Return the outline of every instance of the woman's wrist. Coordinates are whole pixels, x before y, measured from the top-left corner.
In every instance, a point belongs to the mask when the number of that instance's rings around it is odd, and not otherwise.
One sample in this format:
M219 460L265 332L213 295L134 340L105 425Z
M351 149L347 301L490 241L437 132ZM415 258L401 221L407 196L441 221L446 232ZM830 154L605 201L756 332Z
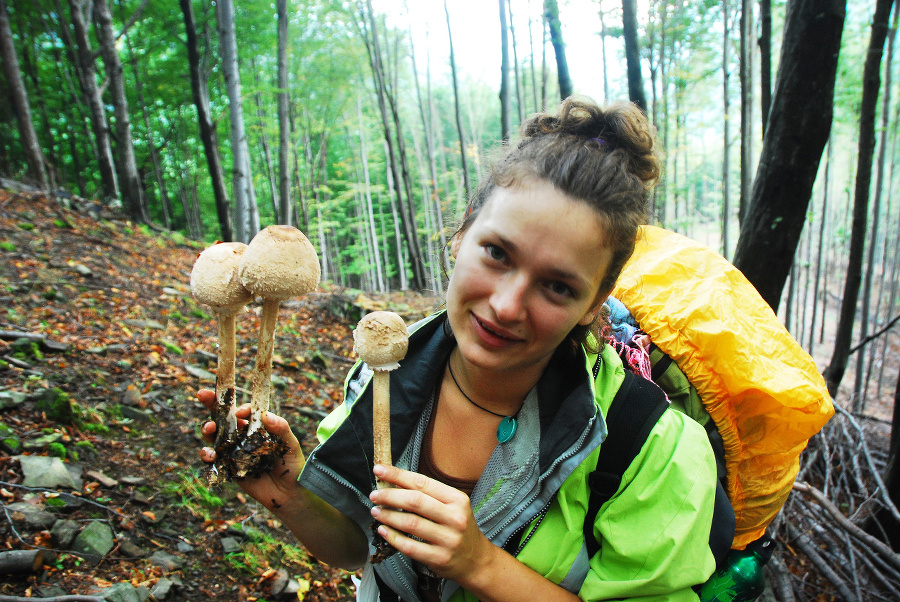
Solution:
M522 563L498 546L488 542L490 548L467 576L464 583L460 581L460 585L483 602L499 602L531 599L548 601L577 601L578 597L565 590Z

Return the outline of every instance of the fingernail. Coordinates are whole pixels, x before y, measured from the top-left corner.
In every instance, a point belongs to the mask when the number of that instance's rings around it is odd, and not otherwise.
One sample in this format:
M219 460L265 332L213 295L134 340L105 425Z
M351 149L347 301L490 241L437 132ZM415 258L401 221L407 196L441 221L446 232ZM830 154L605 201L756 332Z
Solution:
M373 467L373 473L379 476L381 476L385 474L386 470L387 470L385 466L378 464Z
M373 507L371 511L371 515L376 518L380 515L381 511L381 507L377 505Z

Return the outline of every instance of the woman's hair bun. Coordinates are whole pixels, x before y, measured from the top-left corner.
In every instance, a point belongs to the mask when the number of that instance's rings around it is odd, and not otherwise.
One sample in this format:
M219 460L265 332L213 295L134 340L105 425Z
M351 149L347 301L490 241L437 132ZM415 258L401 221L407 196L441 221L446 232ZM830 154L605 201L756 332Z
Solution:
M655 152L655 131L642 111L634 103L618 101L601 107L590 99L584 97L572 96L563 101L557 114L538 113L522 124L520 145L527 144L532 139L548 135L580 137L587 143L596 144L599 148L609 151L620 149L624 151L628 171L638 178L650 189L660 178L660 164Z

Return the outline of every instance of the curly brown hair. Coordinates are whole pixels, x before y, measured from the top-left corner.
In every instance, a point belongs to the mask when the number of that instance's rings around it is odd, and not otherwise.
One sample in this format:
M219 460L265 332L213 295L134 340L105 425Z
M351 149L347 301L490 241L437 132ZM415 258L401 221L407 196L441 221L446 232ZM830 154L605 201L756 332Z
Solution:
M603 244L612 250L612 260L598 292L609 294L635 247L639 226L646 223L649 193L660 178L660 162L656 152L655 130L642 111L632 103L616 102L602 107L587 97L570 97L563 101L556 114L537 113L522 124L519 141L504 149L470 199L457 234L463 234L474 221L495 189L519 186L531 178L546 181L571 198L582 201L595 210L606 234ZM596 328L577 326L570 334L570 339L582 344L586 343L588 332Z

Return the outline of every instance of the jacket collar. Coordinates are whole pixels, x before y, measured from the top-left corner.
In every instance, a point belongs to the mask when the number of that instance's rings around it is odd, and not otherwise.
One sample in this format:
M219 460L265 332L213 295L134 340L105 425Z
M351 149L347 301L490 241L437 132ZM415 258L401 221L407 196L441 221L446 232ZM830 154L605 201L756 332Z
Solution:
M539 457L540 473L548 470L554 461L577 442L595 415L596 407L583 351L567 349L565 343L554 354L538 385L541 431ZM414 435L422 412L428 404L436 382L442 373L448 356L456 343L447 325L445 312L440 312L414 325L410 336L408 353L398 369L391 372L390 384L391 406L392 456L398 459ZM373 373L364 363L357 363L348 379L345 402L349 407L349 415L331 437L316 450L316 459L331 467L361 492L368 492L372 487L372 406L370 380Z

